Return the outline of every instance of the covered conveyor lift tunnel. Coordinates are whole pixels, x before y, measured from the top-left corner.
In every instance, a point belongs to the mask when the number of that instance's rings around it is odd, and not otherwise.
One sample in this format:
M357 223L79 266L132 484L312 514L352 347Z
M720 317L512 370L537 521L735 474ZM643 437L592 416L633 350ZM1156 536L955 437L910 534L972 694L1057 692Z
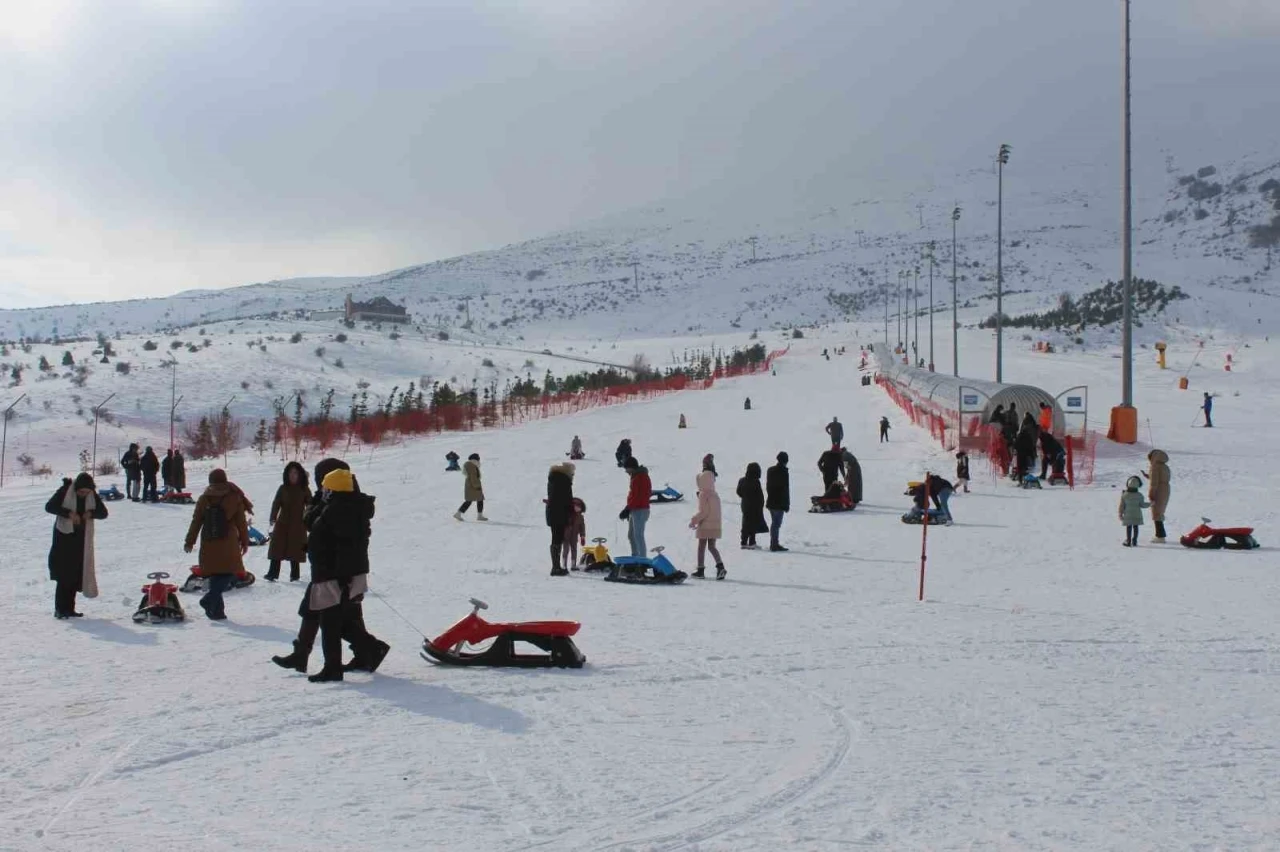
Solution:
M1053 434L1060 436L1084 437L1088 419L1088 387L1082 385L1069 388L1055 395L1031 385L1001 383L950 376L898 363L891 357L880 357L878 379L928 417L930 430L947 448L985 451L989 438L985 428L998 407L1007 411L1012 404L1021 415L1027 413L1038 419L1041 402L1053 409Z

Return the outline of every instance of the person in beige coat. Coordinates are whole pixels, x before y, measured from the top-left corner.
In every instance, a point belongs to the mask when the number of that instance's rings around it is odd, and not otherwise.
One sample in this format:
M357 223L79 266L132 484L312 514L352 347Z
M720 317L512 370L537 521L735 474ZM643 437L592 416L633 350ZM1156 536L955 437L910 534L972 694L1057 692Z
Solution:
M690 528L694 530L698 541L697 558L697 566L692 576L701 578L705 576L705 559L708 549L714 559L717 571L716 580L723 580L727 573L716 543L722 535L722 515L721 502L716 489L716 475L709 455L703 462L704 469L696 478L698 490L698 510L690 522Z
M484 513L484 502L485 498L482 485L480 467L480 455L473 452L463 466L464 474L464 501L454 515L455 520L461 521L473 502L477 505L477 520L482 521L488 520Z
M1166 543L1165 513L1170 497L1171 490L1170 483L1171 476L1166 451L1154 448L1148 455L1150 466L1148 477L1148 498L1151 504L1152 519L1155 525L1154 543Z

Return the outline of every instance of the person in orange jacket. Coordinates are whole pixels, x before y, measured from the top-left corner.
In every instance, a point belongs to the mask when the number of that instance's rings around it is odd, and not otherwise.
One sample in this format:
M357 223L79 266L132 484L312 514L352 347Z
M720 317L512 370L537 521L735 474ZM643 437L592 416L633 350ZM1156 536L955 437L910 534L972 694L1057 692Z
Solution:
M1053 411L1052 407L1044 403L1040 403L1040 408L1038 422L1039 427L1043 433L1052 433L1053 423Z

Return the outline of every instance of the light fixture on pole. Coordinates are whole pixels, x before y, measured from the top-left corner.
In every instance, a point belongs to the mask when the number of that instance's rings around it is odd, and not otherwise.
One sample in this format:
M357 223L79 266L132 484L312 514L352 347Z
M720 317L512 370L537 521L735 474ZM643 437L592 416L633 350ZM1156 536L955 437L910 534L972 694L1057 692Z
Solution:
M3 435L0 439L0 487L3 487L5 461L7 450L7 425L12 416L13 408L26 397L25 391L5 409L3 413Z
M1006 144L1001 144L997 155L998 173L998 211L997 234L997 277L996 338L996 382L1003 382L1003 351L1002 340L1003 310L1002 306L1003 288L1002 257L1002 215L1003 183L1003 168L1008 162L1011 147Z
M1122 171L1122 240L1123 318L1122 347L1122 403L1111 410L1111 420L1108 437L1116 442L1132 444L1137 442L1138 424L1137 411L1133 404L1132 277L1132 202L1131 135L1131 0L1124 0L1123 53Z
M886 278L884 288L884 344L887 348L889 340L888 334L889 304L890 282L888 270L886 265L885 272Z
M98 428L102 408L116 395L113 393L96 406L91 409L94 413L94 432L90 471L96 470L96 451Z
M961 216L961 208L957 205L953 210L951 217L953 225L952 276L952 309L953 319L952 323L953 339L953 376L958 377L958 318L957 295L957 224Z

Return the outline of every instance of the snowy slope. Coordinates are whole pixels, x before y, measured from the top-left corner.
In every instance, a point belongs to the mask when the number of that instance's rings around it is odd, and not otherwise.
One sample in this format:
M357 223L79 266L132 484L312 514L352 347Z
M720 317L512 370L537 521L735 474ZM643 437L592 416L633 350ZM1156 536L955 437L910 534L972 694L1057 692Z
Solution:
M147 845L228 849L734 850L945 849L1083 850L1272 848L1280 823L1275 734L1277 626L1274 484L1258 471L1279 412L1280 355L1263 342L1249 348L1232 374L1197 366L1189 393L1173 384L1194 355L1175 347L1170 372L1140 360L1136 393L1145 428L1172 457L1171 532L1186 531L1205 513L1224 523L1257 525L1266 550L1241 554L1121 546L1114 485L1144 465L1145 446L1107 449L1094 488L1023 493L976 471L975 492L952 501L958 525L930 531L927 602L915 603L922 530L899 523L904 482L928 468L949 472L953 461L903 421L879 389L859 387L851 356L823 361L819 348L881 335L866 326L801 341L770 375L506 431L416 441L350 457L366 489L378 495L368 624L394 648L380 673L316 686L269 663L294 635L299 586L265 584L228 594L229 622L141 628L128 620L146 570L184 573L186 510L118 504L99 530L100 599L83 602L84 620L54 622L44 566L50 520L41 510L51 486L4 488L0 508L8 539L0 613L11 638L1 665L0 724L7 733L0 779L0 849L131 849ZM730 538L739 523L732 489L746 462L791 452L793 506L781 534L790 554L745 553L724 541L729 580L655 589L620 587L584 577L548 578L542 507L546 470L578 433L592 457L580 464L574 490L588 502L588 532L618 541L625 483L609 457L618 439L629 435L655 478L691 493L701 455L715 452ZM433 635L464 614L469 594L489 600L494 619L579 618L587 668L572 673L435 669L418 658L419 629ZM799 510L819 484L815 463L829 416L839 414L864 469L867 503L852 515L816 516ZM1101 352L1039 356L1018 345L1008 351L1010 377L1053 387L1090 383L1097 417L1117 392L1117 362ZM451 521L462 485L441 466L448 448L482 454L490 525ZM690 568L689 504L655 508L648 539ZM265 511L281 468L243 453L230 459L230 473ZM1221 391L1215 431L1189 428L1200 389ZM988 337L966 335L964 355L975 368L991 363ZM874 444L875 421L887 413L896 425L890 445Z

